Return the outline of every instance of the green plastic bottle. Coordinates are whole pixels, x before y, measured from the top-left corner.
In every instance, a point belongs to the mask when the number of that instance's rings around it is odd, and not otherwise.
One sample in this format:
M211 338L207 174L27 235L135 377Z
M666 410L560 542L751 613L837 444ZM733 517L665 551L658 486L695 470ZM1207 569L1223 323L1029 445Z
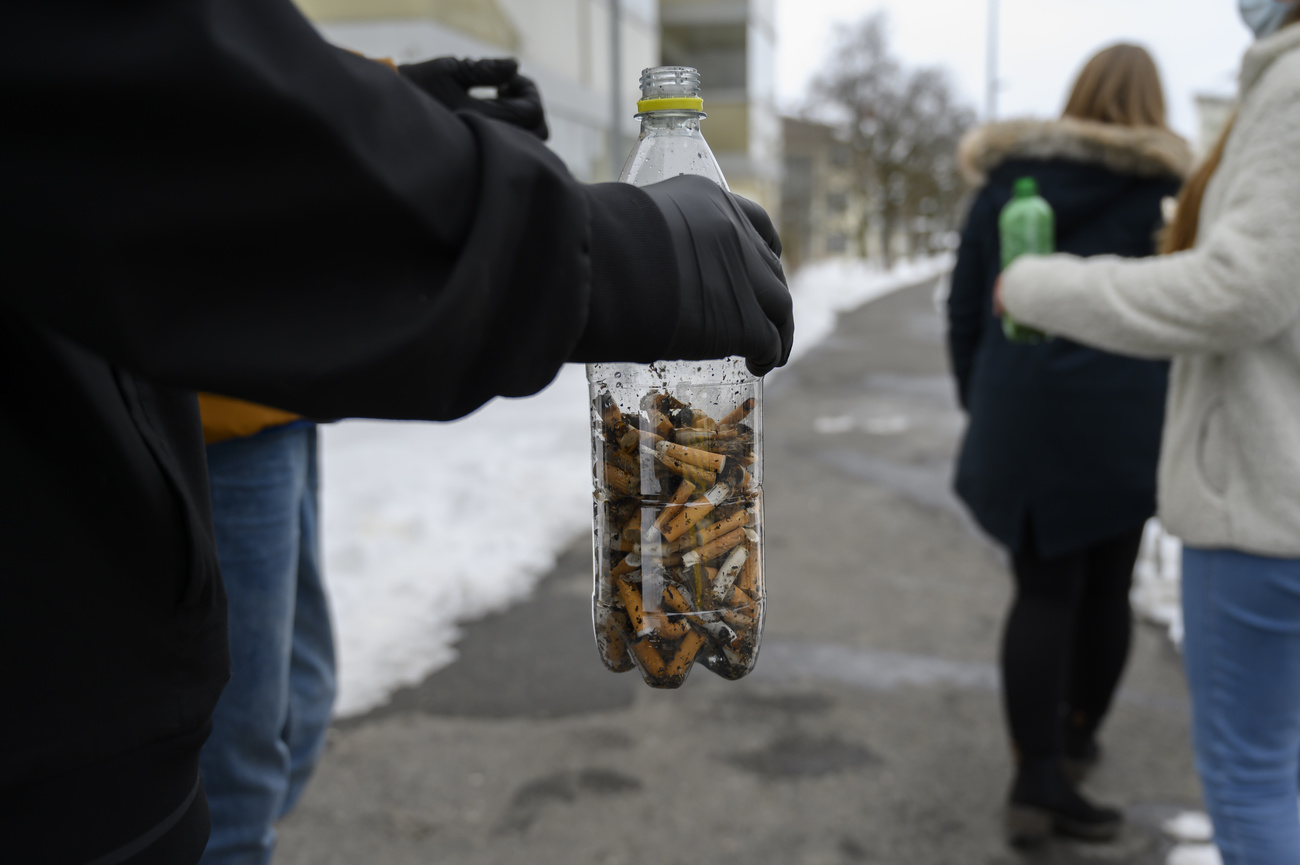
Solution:
M1013 199L1002 209L999 218L999 228L1001 248L1001 263L1004 271L1020 255L1047 255L1055 251L1055 221L1053 209L1038 193L1037 183L1033 177L1022 177L1015 182ZM1004 313L1002 319L1003 333L1010 342L1022 344L1038 344L1048 337L1042 332L1017 323L1009 314Z

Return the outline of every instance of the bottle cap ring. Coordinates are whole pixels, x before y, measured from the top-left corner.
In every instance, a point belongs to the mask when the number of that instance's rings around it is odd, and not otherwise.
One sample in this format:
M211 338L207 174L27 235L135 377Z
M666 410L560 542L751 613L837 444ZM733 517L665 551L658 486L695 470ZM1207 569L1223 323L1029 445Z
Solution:
M703 111L703 99L698 97L681 97L679 98L656 98L639 100L637 104L638 114L655 111L674 110Z

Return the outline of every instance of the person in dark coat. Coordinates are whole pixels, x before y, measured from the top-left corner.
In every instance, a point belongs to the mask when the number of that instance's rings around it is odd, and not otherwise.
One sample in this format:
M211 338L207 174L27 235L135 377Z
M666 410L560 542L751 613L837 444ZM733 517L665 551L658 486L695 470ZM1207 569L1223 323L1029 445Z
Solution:
M125 6L77 0L24 0L7 5L0 73L6 107L0 166L0 221L6 275L0 290L0 474L4 476L0 579L0 859L32 864L190 865L203 853L209 818L197 760L229 669L225 601L214 544L197 389L319 418L452 419L497 396L531 395L550 382L564 363L744 356L758 375L787 360L794 325L775 232L761 209L700 178L675 178L650 187L578 183L534 135L473 112L453 112L391 69L327 44L288 0L186 0Z
M1040 842L1050 830L1104 840L1119 831L1120 812L1091 804L1072 781L1099 755L1096 739L1128 657L1130 634L1129 588L1145 524L1155 511L1155 479L1167 377L1166 363L1120 357L1058 337L1033 345L1008 342L992 309L992 292L1001 267L998 218L1018 178L1032 177L1055 213L1057 250L1081 255L1149 256L1155 252L1164 199L1176 194L1192 160L1186 142L1167 129L1159 73L1145 49L1118 44L1094 56L1081 71L1061 120L997 122L974 131L961 143L958 159L977 191L962 237L948 302L948 347L960 401L970 418L957 461L955 489L981 526L1010 553L1016 589L1005 627L1001 653L1005 709L1017 765L1007 811L1009 839L1016 843Z

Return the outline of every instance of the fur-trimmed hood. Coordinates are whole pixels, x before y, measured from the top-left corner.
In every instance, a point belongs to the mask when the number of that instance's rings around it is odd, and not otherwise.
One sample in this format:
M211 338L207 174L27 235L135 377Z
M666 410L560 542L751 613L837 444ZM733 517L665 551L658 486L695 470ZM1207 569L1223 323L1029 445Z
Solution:
M1185 140L1173 132L1149 127L1141 128L1067 118L1052 121L1016 120L993 123L974 129L964 137L958 148L959 166L966 181L976 188L985 185L989 174L1001 164L1012 159L1050 160L1063 159L1101 166L1120 174L1148 177L1171 176L1182 180L1190 171L1195 158Z

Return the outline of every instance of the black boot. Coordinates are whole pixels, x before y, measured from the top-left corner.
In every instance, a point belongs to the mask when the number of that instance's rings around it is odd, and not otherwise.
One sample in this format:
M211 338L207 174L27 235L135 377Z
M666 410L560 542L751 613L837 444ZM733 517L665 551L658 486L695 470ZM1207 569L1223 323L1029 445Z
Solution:
M1062 763L1067 776L1071 782L1077 785L1083 782L1101 760L1101 748L1096 739L1090 738L1084 741L1073 744L1067 743L1063 757Z
M1073 712L1066 721L1063 739L1064 745L1063 764L1068 777L1075 785L1080 784L1101 760L1102 752L1096 737L1096 724L1089 721L1086 715L1080 712Z
M1020 847L1042 844L1053 834L1091 841L1110 841L1118 835L1123 823L1122 814L1115 809L1093 805L1081 795L1067 777L1058 757L1042 757L1025 757L1020 763L1011 791L1005 815L1007 838L1012 845Z

